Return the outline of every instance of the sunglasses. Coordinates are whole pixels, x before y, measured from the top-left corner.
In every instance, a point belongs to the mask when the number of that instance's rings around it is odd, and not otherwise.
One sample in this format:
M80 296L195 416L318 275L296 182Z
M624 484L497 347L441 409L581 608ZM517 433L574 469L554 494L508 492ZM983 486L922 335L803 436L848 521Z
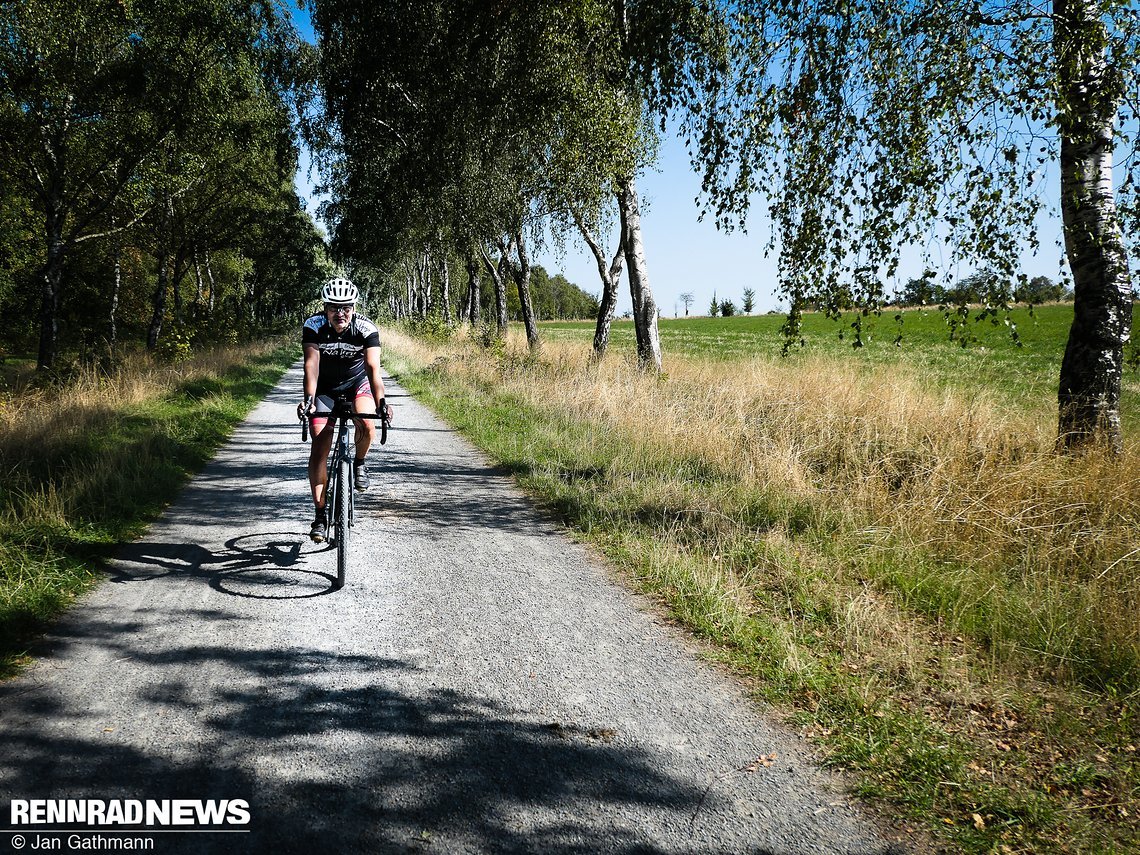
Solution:
M354 306L341 306L325 305L325 311L330 312L335 315L348 315L352 313Z

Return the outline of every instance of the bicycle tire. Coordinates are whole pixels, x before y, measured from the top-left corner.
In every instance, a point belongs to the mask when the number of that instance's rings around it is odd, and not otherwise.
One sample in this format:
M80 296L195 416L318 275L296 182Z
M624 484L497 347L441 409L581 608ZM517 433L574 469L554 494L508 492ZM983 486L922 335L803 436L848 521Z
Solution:
M338 468L336 476L337 487L335 493L335 513L337 560L337 589L345 584L348 559L351 506L352 479L351 462L346 458L341 458L338 462Z

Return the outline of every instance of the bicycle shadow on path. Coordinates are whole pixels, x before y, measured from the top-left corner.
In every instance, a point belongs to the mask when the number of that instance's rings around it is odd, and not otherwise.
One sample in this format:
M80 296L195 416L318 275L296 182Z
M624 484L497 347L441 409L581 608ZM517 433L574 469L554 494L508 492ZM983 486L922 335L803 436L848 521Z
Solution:
M154 582L168 577L201 579L217 592L233 596L260 599L298 599L325 595L334 592L335 577L332 573L307 567L308 558L329 551L332 547L327 543L317 544L295 532L265 532L244 534L227 540L222 550L212 550L198 543L139 541L123 546L105 569L112 583Z

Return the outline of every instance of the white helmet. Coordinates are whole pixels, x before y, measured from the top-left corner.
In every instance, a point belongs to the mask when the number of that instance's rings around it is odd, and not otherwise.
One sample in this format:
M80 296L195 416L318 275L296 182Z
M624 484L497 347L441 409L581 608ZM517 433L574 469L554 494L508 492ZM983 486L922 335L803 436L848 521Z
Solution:
M329 280L323 286L321 292L322 301L328 304L349 305L356 303L358 298L358 291L355 285L347 278L338 277Z

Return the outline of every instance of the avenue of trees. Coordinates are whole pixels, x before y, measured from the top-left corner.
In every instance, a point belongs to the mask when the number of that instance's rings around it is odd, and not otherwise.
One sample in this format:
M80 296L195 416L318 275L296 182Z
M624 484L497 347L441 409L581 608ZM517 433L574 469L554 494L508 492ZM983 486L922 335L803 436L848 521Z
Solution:
M338 257L385 270L391 293L413 294L412 312L423 311L408 269L425 269L443 306L467 306L466 318L476 322L484 286L491 295L491 321L500 334L506 329L508 292L516 294L529 344L539 346L531 288L534 242L548 221L578 234L597 260L601 292L594 349L599 357L606 351L620 277L628 277L640 363L647 368L660 369L657 315L642 241L637 176L653 159L656 141L646 97L650 79L662 91L670 87L667 70L703 43L705 15L687 0L646 3L593 0L569 4L556 0L506 4L467 0L413 0L407 3L375 3L370 0L318 0L313 17L320 44L324 113L314 123L312 138L322 156L331 202L325 210L333 226L333 250ZM457 265L467 274L457 282L445 273Z
M321 163L334 256L350 270L369 271L375 293L396 314L430 313L492 324L500 334L516 311L532 347L540 346L536 319L571 311L537 301L532 257L540 234L573 235L595 256L600 284L594 354L605 354L620 280L630 287L639 363L649 371L661 368L657 313L643 241L638 179L654 160L659 131L668 119L680 127L703 178L702 205L726 229L742 224L754 206L768 217L793 341L803 308L881 310L903 253L930 246L930 287L953 288L942 273L963 264L990 272L976 295L985 312L1000 312L1036 287L1018 272L1021 250L1035 243L1042 182L1056 173L1075 313L1058 389L1059 447L1120 443L1119 400L1124 347L1131 334L1132 293L1128 259L1139 252L1140 186L1136 109L1140 101L1140 15L1123 0L914 0L890 4L869 0L742 0L729 5L703 0L536 0L509 4L467 0L309 0L320 45L314 58L292 29L288 7L273 0L22 0L0 4L0 317L7 326L6 352L33 349L43 370L59 357L137 341L155 349L172 336L201 338L294 321L329 265L320 235L293 192L298 115Z
M296 99L313 64L286 11L271 0L24 0L0 4L0 321L5 327L4 353L35 351L40 370L52 369L60 358L108 356L119 346L144 343L152 349L200 340L233 339L296 320L328 266L322 237L294 192Z
M432 257L437 293L448 268L467 272L448 292L470 319L488 302L502 331L508 290L516 292L531 347L539 346L529 286L534 238L553 222L556 234L576 233L595 256L602 288L595 340L596 356L604 355L618 280L628 276L640 364L660 367L655 311L642 238L636 179L651 162L667 117L680 125L703 177L703 205L722 227L733 228L759 205L772 223L770 248L779 255L780 290L791 307L786 332L795 341L803 309L880 311L903 252L931 246L929 281L963 262L992 272L977 295L984 312L1000 312L1036 286L1019 273L1019 253L1037 240L1034 224L1049 163L1059 163L1061 211L1076 314L1059 383L1059 448L1120 444L1119 403L1123 350L1130 334L1132 300L1128 264L1140 211L1135 144L1140 20L1130 3L1113 0L910 0L899 4L870 0L744 0L729 5L695 0L532 0L528 2L315 0L324 111L311 133L322 153L336 255L384 270L395 291L416 259Z
M477 329L496 316L495 294L481 264L468 265L455 258L434 260L430 253L396 264L395 269L352 260L347 269L361 292L363 307L374 319L416 322L431 317L450 327L465 321ZM540 265L532 265L529 274L530 309L535 320L578 320L595 318L599 310L598 298L572 283L560 274L552 276ZM505 310L508 321L523 322L523 308L516 289L504 289ZM505 275L513 280L517 275L516 267Z

